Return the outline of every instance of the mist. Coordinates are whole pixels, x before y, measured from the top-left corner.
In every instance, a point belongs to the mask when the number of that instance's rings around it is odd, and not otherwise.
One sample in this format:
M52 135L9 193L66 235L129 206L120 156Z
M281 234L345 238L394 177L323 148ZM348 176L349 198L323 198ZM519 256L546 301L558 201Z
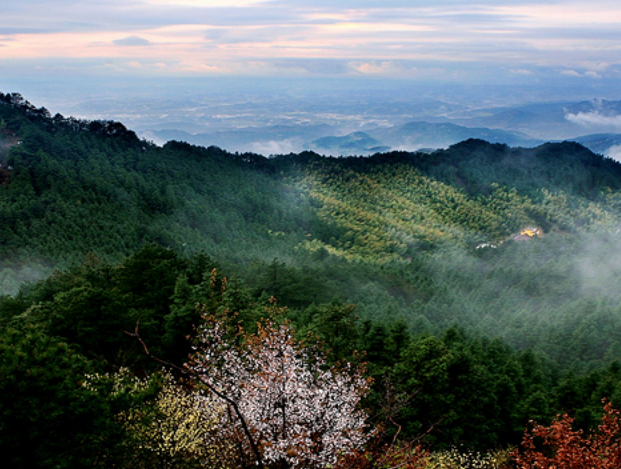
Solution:
M215 145L230 151L249 151L268 155L308 149L315 139L361 131L369 133L380 141L378 146L412 150L422 147L442 147L456 142L442 135L425 142L380 138L387 128L397 128L411 122L452 123L464 126L524 132L518 140L513 136L498 136L499 142L522 146L530 138L540 141L577 137L588 133L617 131L621 126L620 116L596 109L572 106L604 96L609 100L621 98L618 86L601 82L594 88L570 80L566 83L469 85L452 82L428 82L417 80L358 77L270 78L168 78L130 77L126 78L86 76L78 83L52 76L43 81L33 77L18 79L0 78L0 90L21 92L36 106L44 106L53 114L90 119L110 119L120 121L146 139L160 145L170 140L180 140L206 146ZM522 120L506 120L502 116L523 116ZM335 150L325 149L325 153L340 154ZM272 134L277 127L283 129L277 134Z
M570 113L566 115L567 120L584 127L589 130L593 130L595 132L621 132L621 115L605 115L596 110L592 112L572 114Z

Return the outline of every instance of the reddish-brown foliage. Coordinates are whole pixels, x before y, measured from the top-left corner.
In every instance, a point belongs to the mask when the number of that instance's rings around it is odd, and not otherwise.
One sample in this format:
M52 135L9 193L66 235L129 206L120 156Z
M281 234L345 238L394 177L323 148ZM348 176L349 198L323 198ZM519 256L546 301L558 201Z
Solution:
M515 451L512 455L518 469L621 469L621 431L620 413L609 403L605 403L602 421L597 431L587 436L581 430L573 430L572 425L574 420L566 414L555 419L550 426L534 425L532 429L526 432L520 449Z

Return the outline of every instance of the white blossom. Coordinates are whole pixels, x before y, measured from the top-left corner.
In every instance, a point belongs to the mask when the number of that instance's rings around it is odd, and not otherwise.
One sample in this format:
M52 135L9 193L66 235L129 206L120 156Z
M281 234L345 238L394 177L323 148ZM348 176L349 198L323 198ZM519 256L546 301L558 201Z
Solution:
M257 333L251 335L241 331L232 335L227 333L226 319L213 317L200 329L199 340L189 366L206 386L220 396L229 406L235 405L239 413L231 412L232 421L223 420L221 432L234 439L251 456L248 438L241 427L244 422L257 447L264 464L285 462L290 468L309 467L323 468L333 466L339 457L361 448L370 436L365 422L366 414L360 407L360 400L369 391L369 382L358 369L347 363L343 368L329 367L321 354L313 354L296 340L288 323L278 325L272 318L259 324Z

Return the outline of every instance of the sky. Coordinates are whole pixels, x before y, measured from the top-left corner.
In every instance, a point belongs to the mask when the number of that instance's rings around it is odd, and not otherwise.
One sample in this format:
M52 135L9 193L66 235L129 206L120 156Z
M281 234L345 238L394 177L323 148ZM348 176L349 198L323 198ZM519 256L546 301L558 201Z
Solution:
M0 0L0 59L3 73L8 70L11 75L46 74L69 77L70 73L124 76L357 76L463 81L535 79L554 76L589 81L621 77L621 1L482 0L477 2L449 0L418 1L392 0L153 0Z
M162 119L172 114L165 109L198 96L212 94L201 101L225 106L231 102L287 93L293 104L303 93L308 113L313 107L318 115L333 112L333 107L315 105L315 96L324 98L324 103L359 102L367 95L387 97L386 103L400 100L414 104L419 97L475 106L510 106L519 102L587 100L592 98L621 99L621 3L617 0L464 0L18 0L0 0L0 92L20 92L35 105L76 117L121 119L133 125L146 126L143 118L157 108ZM232 119L227 115L221 121L235 127L244 126L245 119ZM269 105L264 120L268 121L276 106ZM239 115L258 112L254 109L238 111Z

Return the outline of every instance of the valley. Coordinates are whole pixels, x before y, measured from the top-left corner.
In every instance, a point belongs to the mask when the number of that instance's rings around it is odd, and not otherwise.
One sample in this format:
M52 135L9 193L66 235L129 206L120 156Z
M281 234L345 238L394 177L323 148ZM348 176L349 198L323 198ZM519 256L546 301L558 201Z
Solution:
M250 345L266 314L292 325L300 339L309 334L325 345L327 363L358 362L363 353L367 378L375 380L364 401L372 421L381 422L390 378L401 396L414 391L418 397L391 414L383 438L392 438L399 427L403 438L416 438L432 427L424 442L438 451L460 446L485 451L518 444L529 418L549 422L559 410L573 411L584 429L597 423L603 395L615 400L621 393L620 289L621 165L575 142L545 143L527 149L471 138L439 150L383 152L364 157L328 157L309 151L269 157L171 141L159 147L118 122L55 117L16 94L2 94L0 112L7 131L22 143L7 147L4 165L12 167L0 189L0 313L2 361L15 377L23 372L44 374L36 358L70 344L73 379L80 380L87 367L105 373L156 371L131 334L140 333L153 353L169 362L183 363L201 315L239 319ZM76 409L60 413L67 419L85 418L97 406L108 406L115 395L98 390L83 409L83 388L52 388L55 396L48 400L44 383L22 379L9 390L30 396L28 402L53 411L69 393ZM97 431L106 435L99 450L111 458L124 458L122 449L112 446L115 417L110 412ZM70 365L53 357L47 376L65 375ZM26 435L7 438L20 453ZM25 358L24 367L15 368L14 352ZM160 457L136 450L133 457ZM137 401L124 406L136 412ZM41 425L56 425L41 416ZM491 389L485 396L472 390Z

